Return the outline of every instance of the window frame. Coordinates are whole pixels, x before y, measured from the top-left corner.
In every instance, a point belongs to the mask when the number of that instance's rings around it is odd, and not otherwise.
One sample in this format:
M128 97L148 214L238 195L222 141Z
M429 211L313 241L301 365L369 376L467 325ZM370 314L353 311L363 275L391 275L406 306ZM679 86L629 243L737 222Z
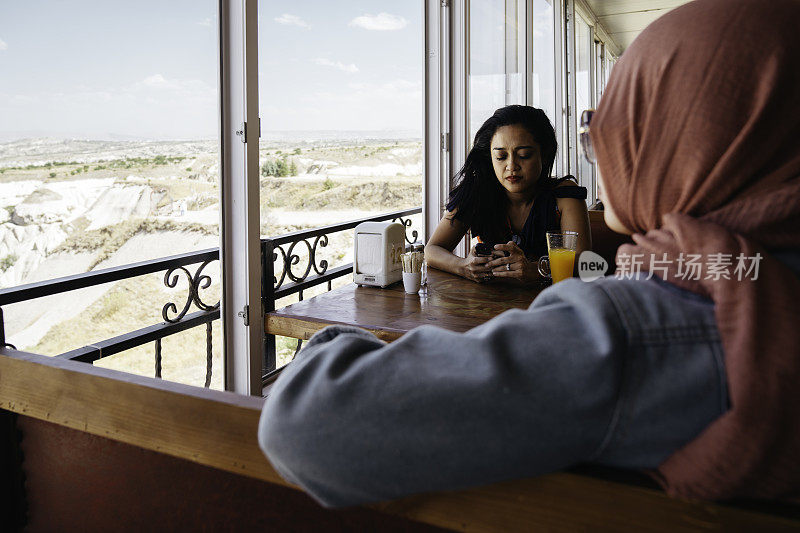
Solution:
M219 107L221 210L220 237L220 260L222 271L221 317L223 326L225 389L241 394L260 396L262 392L262 368L264 349L264 312L261 296L262 273L259 192L259 157L260 119L258 115L258 24L257 0L219 0L219 72L220 94ZM450 55L451 39L458 39L459 32L452 32L453 18L448 0L423 0L424 39L423 78L424 91L423 120L423 166L423 236L430 237L441 215L441 208L449 192L449 176L454 157L462 154L447 149L443 134L453 131L452 105L450 98L453 63Z
M449 19L449 7L437 0L423 0L423 33L425 41L423 51L423 85L424 89L423 132L423 158L424 162L423 189L423 233L426 243L432 234L441 217L446 196L449 191L449 184L444 178L449 174L447 140L449 132L447 125L449 120L447 100L442 97L449 91L448 74L450 67L448 59Z
M260 129L258 113L258 53L257 0L219 0L220 160L220 260L222 272L221 312L225 377L225 389L241 394L260 396L262 392L261 376L264 345L264 314L261 299L261 260L258 157Z
M560 22L563 2L559 0L551 0L553 9L553 48L554 82L553 86L554 94L554 103L553 126L558 136L563 127L563 119L561 111L563 107L563 100L561 95L563 66L561 63L562 31ZM534 59L534 41L532 37L534 29L533 6L534 0L525 0L526 40L525 46L526 54L526 73L525 77L526 89L526 105L532 106L535 104L533 91ZM553 169L554 173L559 174L563 172L563 159L562 154L563 150L559 150Z
M587 107L592 108L596 106L596 75L595 46L597 21L592 12L585 6L581 0L566 0L571 6L569 21L568 42L566 46L572 53L569 59L568 82L568 124L569 132L567 136L569 145L569 173L575 175L579 180L579 184L587 188L587 203L591 204L597 201L597 173L596 164L591 164L591 176L580 176L578 171L580 167L582 154L577 131L579 126L580 116L583 110L578 108L577 97L577 24L579 19L588 26L589 36L589 69L588 78L589 86Z
M440 132L442 161L440 182L440 219L446 210L445 205L454 184L454 173L464 165L470 142L468 106L469 10L468 1L440 0L443 10L443 25L446 35L443 41L442 59L446 67L442 75L444 91L440 96L443 110L442 128ZM469 240L466 236L454 249L454 254L465 257L469 249ZM436 226L432 226L426 237L431 236Z

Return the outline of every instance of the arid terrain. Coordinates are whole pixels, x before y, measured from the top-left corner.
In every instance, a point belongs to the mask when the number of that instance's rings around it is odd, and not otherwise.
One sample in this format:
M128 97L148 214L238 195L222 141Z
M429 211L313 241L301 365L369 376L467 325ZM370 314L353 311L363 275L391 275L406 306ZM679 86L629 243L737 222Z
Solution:
M218 246L219 228L218 144L214 141L178 141L168 142L26 139L0 144L0 259L0 289L12 286ZM352 137L274 135L261 143L261 234L267 236L421 205L422 157L420 140L401 138ZM171 300L181 307L188 291L185 282L172 290L164 286L163 272L3 307L7 340L22 349L51 356L162 321L161 308ZM202 386L205 374L205 329L195 328L163 340L163 378ZM150 344L102 360L95 364L153 376L154 348ZM345 232L334 235L319 256L334 265L352 260L352 234ZM214 262L203 271L214 280L202 297L209 303L219 300L219 264ZM219 321L214 327L214 388L222 388ZM285 362L292 356L294 341L279 338L279 359Z

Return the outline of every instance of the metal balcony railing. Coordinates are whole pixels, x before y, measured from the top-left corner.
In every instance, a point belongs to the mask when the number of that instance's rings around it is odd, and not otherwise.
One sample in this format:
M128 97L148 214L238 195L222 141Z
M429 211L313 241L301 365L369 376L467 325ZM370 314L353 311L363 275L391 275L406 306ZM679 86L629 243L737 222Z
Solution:
M182 273L190 283L187 298L180 311L175 303L169 301L161 308L164 322L91 344L60 354L55 357L91 363L103 358L151 342L155 342L155 376L161 378L161 338L201 325L206 324L207 365L205 387L209 387L211 379L211 349L212 343L211 322L220 318L219 302L209 305L201 299L200 292L211 284L211 278L202 272L209 263L218 260L219 252L217 247L173 256L33 283L0 290L0 343L6 346L2 306L79 289L162 271L165 271L164 282L167 287L175 288ZM194 273L189 272L186 266L199 264ZM187 313L193 303L200 311Z
M326 282L330 291L332 280L353 273L353 263L330 268L326 260L318 260L317 252L328 245L330 235L355 228L360 223L370 221L398 221L406 227L406 240L409 244L417 241L420 232L412 230L410 236L408 230L412 224L410 216L421 213L421 207L345 222L308 230L303 230L272 238L262 239L262 300L265 313L275 310L275 300L297 293L300 300L303 300L303 291ZM275 337L267 334L265 341L263 367L265 381L277 370ZM305 248L307 264L300 266L301 256L296 251L298 247ZM303 342L298 341L298 350Z
M109 356L150 342L154 343L154 375L160 379L162 361L161 342L163 338L188 329L206 325L206 369L205 386L210 387L212 372L212 322L220 318L219 302L208 304L201 299L201 292L211 286L211 277L202 272L210 263L219 259L218 247L178 255L33 283L0 290L0 345L15 347L6 342L3 313L3 306L33 299L158 272L165 271L164 284L171 288L176 287L181 276L185 276L189 286L186 298L180 309L175 302L167 302L162 309L163 322L65 352L55 357L90 363ZM327 282L330 291L332 280L350 274L353 268L352 263L331 268L327 261L318 259L317 252L328 245L329 235L348 230L365 221L397 220L407 228L411 226L410 216L421 212L421 207L361 219L262 239L262 299L265 312L274 310L276 300L295 293L302 299L304 290ZM267 336L264 347L263 366L265 379L276 371L275 336ZM306 249L308 264L298 270L301 249ZM407 231L406 240L410 243L417 240L418 232L412 229L410 239ZM193 304L199 311L188 313ZM193 273L186 267L197 265Z

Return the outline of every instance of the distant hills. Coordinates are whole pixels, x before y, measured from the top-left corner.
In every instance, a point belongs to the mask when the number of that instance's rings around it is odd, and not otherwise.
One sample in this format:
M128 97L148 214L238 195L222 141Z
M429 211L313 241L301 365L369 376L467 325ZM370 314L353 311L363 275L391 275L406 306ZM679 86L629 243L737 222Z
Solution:
M381 140L385 139L398 140L413 140L422 138L422 132L418 130L395 130L391 129L377 130L270 130L262 129L262 139L269 140L289 140L293 141L312 140L329 140L360 139ZM110 133L103 135L90 135L78 132L50 132L41 130L0 131L0 143L14 142L22 140L50 139L57 140L70 140L151 142L192 141L204 141L215 140L210 136L202 136L190 139L171 139L151 138L115 133Z

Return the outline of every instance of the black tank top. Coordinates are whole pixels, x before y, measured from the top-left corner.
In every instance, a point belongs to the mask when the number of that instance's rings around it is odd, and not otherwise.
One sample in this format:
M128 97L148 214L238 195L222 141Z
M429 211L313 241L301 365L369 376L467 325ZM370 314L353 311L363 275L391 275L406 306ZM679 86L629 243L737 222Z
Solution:
M557 198L572 198L585 200L587 196L587 189L581 186L569 185L558 187L559 184L566 180L575 180L573 176L569 175L560 179L550 179L544 188L537 195L521 232L517 234L512 232L511 238L524 252L529 259L537 259L542 256L547 255L546 232L559 232L561 228L560 221L561 215L557 207Z

